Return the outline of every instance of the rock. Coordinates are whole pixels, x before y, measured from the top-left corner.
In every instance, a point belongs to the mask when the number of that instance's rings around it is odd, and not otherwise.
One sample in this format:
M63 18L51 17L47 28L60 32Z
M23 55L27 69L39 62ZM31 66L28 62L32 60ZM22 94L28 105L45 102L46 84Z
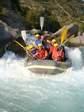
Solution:
M0 36L1 34L0 40L2 40L10 37L10 35L8 31L8 27L7 24L0 20Z
M10 33L8 29L8 25L4 22L0 20L0 45L3 46L13 39L12 33Z

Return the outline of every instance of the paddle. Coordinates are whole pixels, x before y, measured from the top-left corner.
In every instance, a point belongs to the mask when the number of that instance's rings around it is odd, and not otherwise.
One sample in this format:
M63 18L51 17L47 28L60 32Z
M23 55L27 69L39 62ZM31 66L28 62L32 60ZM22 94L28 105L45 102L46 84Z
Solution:
M40 24L41 32L43 30L44 22L44 17L41 16L40 19Z
M18 41L14 40L14 42L20 46L20 47L24 49L25 52L26 50L27 55L31 57L33 60L34 58L31 53L27 48L28 47L25 47L20 43ZM27 53L27 51L28 51L28 52Z
M61 34L61 44L65 43L64 42L64 40L65 42L68 36L68 30L66 26L65 27L64 25L63 30Z
M67 27L65 29L65 26L61 35L61 42L60 46L65 46L66 43L72 38L73 38L74 34L73 35L69 37L69 35Z
M26 30L22 30L21 32L21 36L25 43L26 43L27 37L27 35Z
M63 45L67 43L74 35L73 33L73 35L69 37L68 32L68 30L66 26L65 27L64 25L63 30L61 34L61 45Z

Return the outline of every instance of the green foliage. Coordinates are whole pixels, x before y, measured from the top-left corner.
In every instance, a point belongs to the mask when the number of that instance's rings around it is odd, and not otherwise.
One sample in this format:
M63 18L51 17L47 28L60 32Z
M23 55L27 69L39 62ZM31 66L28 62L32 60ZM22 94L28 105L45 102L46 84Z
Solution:
M47 30L51 32L55 32L56 31L61 27L59 23L54 16L47 16L45 19L45 30Z
M22 12L20 11L22 11L20 5L19 1L21 0L11 0L12 9L15 10Z
M17 16L21 15L24 21L26 26L30 29L31 28L36 28L40 29L39 20L40 16L44 16L45 18L44 30L46 30L54 32L60 28L60 26L62 26L66 24L69 24L76 21L78 23L80 23L80 21L84 21L84 18L82 18L82 15L84 15L84 7L81 1L79 0L1 0L0 3L0 15L2 15L3 13L3 8L7 9L8 10L15 11ZM81 26L80 29L82 30L84 29L84 25L83 24L79 25ZM9 5L10 3L11 5L11 6ZM5 13L3 14L5 15ZM6 5L3 5L4 4Z
M50 0L41 0L43 1L39 0L35 0L38 2L48 2Z
M51 15L49 11L47 11L47 10L43 12L44 11L34 10L33 9L28 11L27 12L24 19L26 22L27 27L33 29L31 28L35 28L40 29L40 23L39 25L40 21L39 23L40 16L44 16L45 19L44 24L44 30L48 30L49 31L54 32L60 28L60 25L56 18L53 18L55 17Z
M0 15L2 15L2 4L0 2Z
M31 10L27 11L27 12L24 18L24 20L25 20L27 24L26 25L30 28L39 28L39 19L40 13L36 10Z
M83 22L80 26L80 31L83 32L84 32L84 24Z

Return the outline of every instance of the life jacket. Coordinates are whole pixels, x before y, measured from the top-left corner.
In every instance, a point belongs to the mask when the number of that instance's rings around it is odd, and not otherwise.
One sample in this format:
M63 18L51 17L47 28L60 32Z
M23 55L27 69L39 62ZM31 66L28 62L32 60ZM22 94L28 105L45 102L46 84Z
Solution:
M62 61L64 57L64 53L63 50L58 50L58 48L54 47L52 49L52 59L56 61Z
M64 52L62 48L59 52L60 60L64 60Z
M38 50L37 50L36 54L36 58L39 59L45 59L48 55L47 49L46 51L43 47L42 49Z

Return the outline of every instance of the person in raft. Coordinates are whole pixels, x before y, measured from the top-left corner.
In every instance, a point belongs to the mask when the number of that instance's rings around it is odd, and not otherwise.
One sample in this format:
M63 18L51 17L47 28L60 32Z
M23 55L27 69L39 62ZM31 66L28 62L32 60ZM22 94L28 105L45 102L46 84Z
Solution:
M43 59L47 59L48 55L48 52L47 51L42 44L42 42L40 43L38 43L37 48L36 55L35 53L35 58L43 60Z
M36 47L32 44L31 44L27 46L26 47L26 51L28 55L29 53L32 57L33 58L34 58L37 51Z
M64 50L62 46L59 46L55 39L54 39L50 42L49 43L50 47L49 45L49 54L51 55L51 59L55 61L64 61L64 56L65 56L64 54Z

